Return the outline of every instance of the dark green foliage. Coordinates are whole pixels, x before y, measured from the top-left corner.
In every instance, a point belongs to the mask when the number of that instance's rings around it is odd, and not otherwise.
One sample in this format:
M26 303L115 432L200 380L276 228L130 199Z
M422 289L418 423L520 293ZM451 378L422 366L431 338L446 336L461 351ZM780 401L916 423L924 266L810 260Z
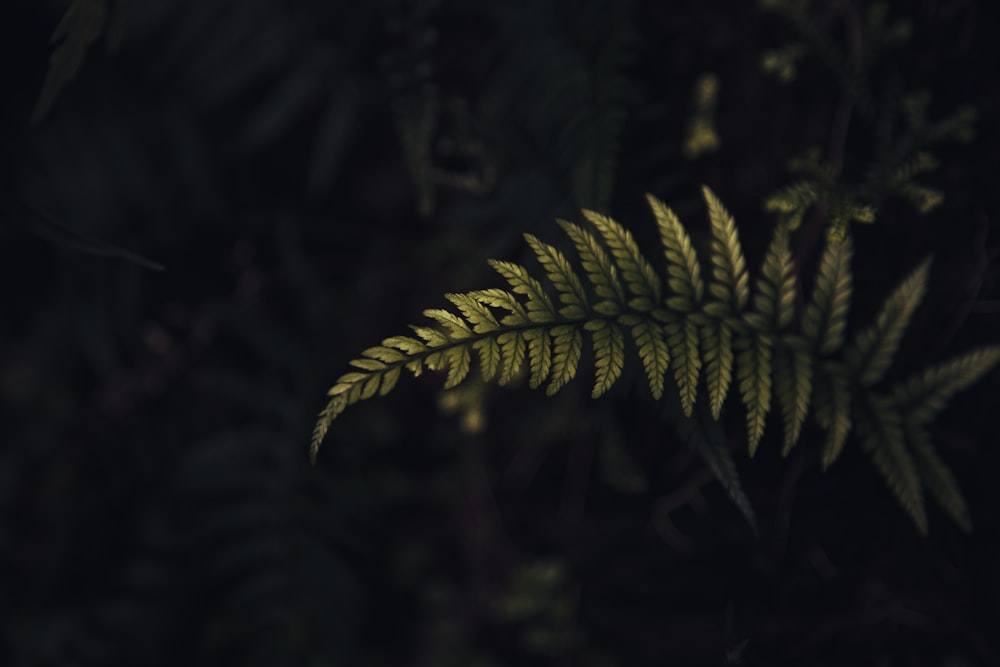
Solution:
M995 85L977 66L997 61L983 3L804 2L800 28L748 2L379 0L368 4L317 0L16 0L0 20L0 274L0 665L53 667L263 664L469 667L723 665L994 664L995 605L997 424L989 418L995 374L958 397L993 353L975 346L998 338L995 214L990 205L997 154ZM468 322L462 309L493 315L497 340L469 350L467 379L440 394L434 377L398 383L386 401L368 401L343 417L314 469L302 454L317 400L342 361L450 290L439 307ZM840 363L897 284L933 252L924 293L882 378L866 388ZM773 216L759 216L764 201L799 182L815 186L787 250L770 254ZM796 278L791 321L771 346L769 388L752 371L765 354L736 330L763 305L757 325L778 326L789 254ZM546 336L503 331L520 307L526 316L604 320ZM925 495L932 535L924 540L898 514L872 459L892 474L893 488L914 512ZM751 391L771 393L754 461L747 461L748 417L741 371ZM848 225L852 243L827 256L822 231L850 211L875 212L875 225ZM798 76L783 86L758 67L765 49L788 50ZM740 232L717 200L700 201L698 184L710 182L738 214ZM851 20L861 17L863 68L852 63ZM650 225L644 191L670 202ZM938 504L967 528L969 536L940 523ZM480 373L484 352L497 363L490 383ZM656 309L687 316L663 323L649 315ZM694 257L670 244L686 234ZM497 390L530 385L553 393Z

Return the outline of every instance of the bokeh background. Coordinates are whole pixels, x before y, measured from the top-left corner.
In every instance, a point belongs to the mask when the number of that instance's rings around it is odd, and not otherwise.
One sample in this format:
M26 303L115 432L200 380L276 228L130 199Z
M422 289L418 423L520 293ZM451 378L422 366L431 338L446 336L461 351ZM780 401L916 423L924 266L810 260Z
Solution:
M756 2L621 0L372 0L77 0L65 35L49 44L70 3L52 0L7 0L0 13L0 665L16 667L110 665L503 666L844 665L972 667L1000 664L999 376L995 372L958 397L933 425L934 440L968 496L975 531L967 535L934 508L929 538L921 537L854 441L838 464L820 474L814 433L784 460L774 420L754 461L747 458L741 408L731 396L720 431L759 523L756 535L705 462L641 394L642 377L626 377L606 399L590 401L587 371L551 400L520 385L441 392L439 377L405 378L390 396L354 407L335 422L315 469L308 465L308 441L326 390L361 350L415 323L448 292L501 285L484 261L491 256L531 264L521 233L558 242L557 216L577 220L581 206L609 212L632 229L653 259L659 251L644 192L670 203L697 239L706 237L700 185L709 185L734 213L753 270L775 224L762 202L799 178L788 164L815 148L841 190L878 205L877 222L856 228L854 327L869 320L883 296L929 252L936 254L928 290L891 377L1000 337L997 176L1000 171L1000 59L989 4L978 0ZM907 196L868 187L871 173L926 146L939 162ZM825 215L820 209L804 225L814 236L798 242L805 274Z

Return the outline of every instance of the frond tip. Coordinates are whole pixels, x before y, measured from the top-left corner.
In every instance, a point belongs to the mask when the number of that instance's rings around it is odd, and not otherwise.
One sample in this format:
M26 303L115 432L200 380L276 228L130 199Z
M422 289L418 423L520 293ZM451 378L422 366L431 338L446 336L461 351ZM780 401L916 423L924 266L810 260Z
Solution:
M927 288L929 257L887 297L874 322L858 330L847 344L846 323L852 293L851 240L828 237L808 299L797 309L798 276L791 256L788 221L778 225L752 287L733 218L707 186L702 191L710 223L709 267L706 273L688 233L672 210L650 194L648 201L657 225L665 262L660 271L646 258L632 233L612 218L590 210L582 212L591 229L564 220L558 222L576 250L576 263L560 250L527 233L525 239L548 280L545 284L523 265L501 260L488 261L508 286L444 295L451 307L424 310L432 325L412 326L413 336L393 336L363 351L328 392L329 400L317 419L310 450L313 462L333 420L352 404L392 391L404 370L418 377L424 370L442 371L446 389L463 383L477 364L483 381L509 385L525 377L531 389L546 385L546 395L555 394L577 376L586 346L594 352L593 398L607 394L625 373L630 349L636 352L654 400L664 398L667 374L672 375L680 410L690 420L703 376L708 403L702 413L718 422L732 384L746 409L747 446L752 457L762 442L768 416L775 401L783 418L783 455L798 444L810 415L826 435L820 458L824 469L836 461L853 431L919 531L926 532L924 489L961 527L969 526L968 511L955 479L931 445L926 426L954 394L974 383L1000 362L1000 344L983 347L913 374L886 391L880 387L907 327Z

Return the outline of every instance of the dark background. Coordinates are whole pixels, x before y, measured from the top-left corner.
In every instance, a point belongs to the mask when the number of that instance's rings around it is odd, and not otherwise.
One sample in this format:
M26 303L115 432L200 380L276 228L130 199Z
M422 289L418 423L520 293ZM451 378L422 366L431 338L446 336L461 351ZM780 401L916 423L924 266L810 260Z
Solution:
M819 473L815 432L781 460L780 423L772 419L756 459L747 459L742 410L732 396L722 421L761 529L756 538L706 466L626 381L601 401L590 401L587 371L551 400L524 387L472 389L440 398L440 377L405 378L389 397L357 405L334 423L316 468L308 467L308 441L326 390L361 350L420 321L422 308L443 306L442 293L501 285L484 262L490 256L531 264L521 232L557 242L556 216L578 219L580 206L608 211L634 231L652 260L660 253L643 193L665 199L697 237L707 227L698 188L708 184L734 213L753 271L774 224L762 201L795 179L786 162L817 146L845 184L860 183L877 154L874 129L834 70L853 24L877 3L813 2L805 25L837 49L808 55L789 85L761 71L762 54L799 41L802 30L749 2L196 0L129 0L122 31L106 26L44 117L30 124L48 69L51 36L67 2L13 0L0 9L0 290L0 665L366 665L476 666L849 665L970 667L1000 664L997 373L957 397L931 431L969 499L975 532L967 535L933 507L929 537L921 538L853 439L838 464ZM931 121L970 104L978 113L975 138L933 146L941 167L915 180L944 193L944 204L924 216L898 197L879 200L876 224L855 228L855 297L849 327L868 322L884 295L929 252L936 253L930 283L891 378L1000 336L997 281L998 53L989 2L923 0L885 4L889 23L905 20L910 40L886 47L865 66L875 108L925 88ZM697 81L708 73L719 81L716 152L685 153Z

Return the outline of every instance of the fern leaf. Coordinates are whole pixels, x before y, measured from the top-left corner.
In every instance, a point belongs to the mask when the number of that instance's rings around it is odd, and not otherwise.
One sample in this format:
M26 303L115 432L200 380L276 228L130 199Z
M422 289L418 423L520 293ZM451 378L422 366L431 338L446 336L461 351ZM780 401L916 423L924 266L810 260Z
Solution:
M585 328L591 332L596 361L595 366L595 383L592 393L592 398L597 398L607 392L620 376L624 365L624 338L621 328L617 325L606 320L592 320L586 323Z
M500 319L499 324L505 327L525 326L531 324L528 314L524 307L513 294L502 289L490 288L491 289L476 290L468 293L467 296L486 306L507 310L509 314Z
M699 347L700 341L698 325L689 317L685 317L680 321L666 325L667 342L674 362L674 372L679 391L681 405L685 415L691 417L697 394L698 381L701 365L701 360L699 356Z
M512 290L527 297L526 308L530 320L535 323L548 323L558 320L558 314L549 296L538 281L530 275L526 268L515 263L492 259L488 262L511 286Z
M397 365L386 370L383 376L381 385L379 391L380 396L386 396L396 385L401 374L402 366Z
M631 325L631 332L648 378L651 394L657 401L663 396L664 378L666 373L669 368L670 358L669 346L665 340L662 327L655 323L635 316L631 318L623 317L622 324Z
M929 257L888 297L874 324L858 333L851 345L845 352L845 360L852 373L856 375L863 386L870 386L876 383L883 377L891 362L898 347L900 339L924 294L930 263Z
M932 497L964 531L970 532L972 527L967 504L952 473L935 450L925 429L921 426L908 421L905 428L910 450L917 465L923 484Z
M733 456L723 429L719 423L706 419L703 410L700 419L681 420L679 430L686 438L690 448L702 458L710 469L738 510L743 514L755 536L758 536L758 524L755 511L743 487Z
M472 331L478 334L485 334L499 330L500 326L491 311L479 301L468 294L460 294L450 293L445 295L446 299L452 302L460 311L468 323L472 325Z
M473 332L466 321L459 316L452 312L444 309L427 309L422 312L424 316L434 320L444 327L448 331L443 335L446 342L465 340L473 336ZM422 337L429 332L424 328L419 328L414 330ZM438 334L442 333L436 330L431 330ZM437 346L432 344L432 348Z
M967 353L949 361L917 373L897 385L893 392L895 401L910 421L920 424L928 422L944 408L951 396L972 384L994 367L1000 359L1000 346L987 346Z
M762 333L776 332L789 324L794 314L795 283L796 281L789 243L788 229L780 224L775 231L772 241L765 255L761 273L757 281L754 297L754 312L745 314L744 318L753 328Z
M588 278L594 287L595 293L602 300L595 305L593 310L601 315L612 316L621 314L626 306L626 300L622 284L618 277L616 268L599 242L591 233L574 224L564 220L557 221L576 246L584 269L587 273Z
M438 369L447 368L447 376L444 386L445 390L456 387L467 377L471 367L471 355L467 346L457 346L441 352L442 365ZM490 379L496 374L496 364L499 358L499 353L495 350L484 350L480 347L481 372L485 381ZM430 358L427 362L430 366Z
M749 299L749 276L733 218L710 189L703 186L702 191L708 210L712 233L711 251L712 281L709 287L710 294L726 307L715 315L720 316L732 316L742 311Z
M450 343L448 336L443 332L431 327L417 326L411 326L412 330L429 345L430 348L435 348L447 345Z
M764 430L766 416L770 408L771 397L772 347L765 339L759 336L755 336L744 343L746 347L737 356L737 370L740 392L747 409L748 442L750 457L754 456Z
M383 345L370 348L363 351L362 355L367 358L380 361L386 363L395 363L407 360L407 355L395 348Z
M775 390L781 407L784 425L784 441L782 455L786 457L798 441L804 423L808 413L812 388L812 378L813 370L811 356L802 344L795 344L784 347L775 362L774 373Z
M538 388L549 376L552 366L552 345L549 333L546 329L527 330L524 335L526 341L530 372L529 385L532 389Z
M624 372L626 328L631 334L655 399L663 397L666 374L672 363L680 401L672 409L687 416L678 420L691 426L701 368L705 364L708 402L700 414L718 420L734 375L746 410L749 454L756 455L775 391L784 422L784 456L799 441L809 409L826 433L821 459L824 470L838 458L856 422L866 452L921 532L927 532L923 485L958 523L968 529L968 510L954 479L929 442L925 427L953 395L979 379L1000 361L1000 345L986 346L917 373L896 385L889 396L871 394L867 388L881 380L924 293L929 272L929 258L888 296L873 324L857 333L838 359L821 359L843 348L848 306L852 292L850 239L826 244L798 334L785 331L795 318L796 278L786 225L779 225L767 250L748 313L749 278L732 218L710 190L703 189L712 229L712 273L706 302L698 259L688 234L672 211L649 195L665 252L669 295L663 298L661 281L628 231L613 219L591 211L582 212L598 231L596 235L572 223L559 221L578 251L586 277L599 301L591 308L585 285L562 252L530 235L524 236L555 288L559 307L526 268L514 263L491 260L490 265L507 281L512 291L495 288L445 295L458 312L431 308L423 312L437 326L412 326L414 336L395 336L363 351L328 392L329 400L316 422L310 450L313 460L332 420L353 403L393 390L404 368L417 376L425 369L446 371L445 387L450 390L467 378L476 351L484 380L510 384L528 363L528 382L533 389L547 382L547 395L556 393L578 374L585 330L590 333L595 357L594 398L607 393ZM713 470L751 521L753 516L730 462L724 457L713 464Z
M820 354L829 354L840 348L843 343L848 309L852 293L852 280L850 266L852 252L851 239L847 237L840 241L828 240L823 253L815 282L808 302L803 313L802 332Z
M320 447L327 433L332 422L346 407L346 403L338 397L330 400L320 413L311 438L309 455L311 464L315 465Z
M705 373L711 414L714 419L718 420L721 414L722 406L731 384L734 359L732 329L722 321L711 321L702 328L702 352L705 364Z
M906 447L904 440L904 431L900 414L885 397L874 395L869 398L870 413L861 424L862 438L862 446L871 456L876 467L896 496L901 505L910 515L920 533L925 536L927 532L927 522L923 496L923 489L916 463Z
M659 306L661 295L661 280L649 262L641 253L631 233L615 220L590 210L583 210L584 217L593 224L600 234L613 256L620 272L634 298L629 301L629 306L636 311L647 312Z
M651 195L647 195L647 199L656 219L667 262L667 283L674 295L668 298L666 302L671 309L684 313L689 313L697 310L702 298L704 288L700 272L700 267L697 256L689 236L674 212L659 200Z
M839 364L829 362L822 367L822 381L816 384L815 402L816 406L815 415L817 421L828 433L822 450L821 461L822 468L826 470L840 456L852 426L850 384L846 373Z
M559 312L560 316L567 319L581 319L589 315L589 308L587 296L582 282L563 253L553 246L543 243L531 234L525 234L524 237L534 252L539 262L547 273L549 279L558 292L558 298L563 305Z
M497 338L501 356L500 371L498 382L501 386L507 385L519 374L526 355L526 341L521 331L508 331L500 334Z
M569 325L561 325L552 328L551 333L554 349L551 380L546 392L549 397L553 395L575 377L578 367L582 352L582 334L577 327Z
M405 336L394 336L383 340L382 345L396 349L411 357L426 352L428 349L427 345L419 340Z
M473 348L479 352L481 374L484 381L489 382L495 378L500 370L501 360L500 346L496 337L486 337L478 340L473 343ZM445 388L450 388L458 384L458 381L453 384L449 381ZM449 364L449 370L451 370L453 364ZM454 348L460 350L465 348Z

